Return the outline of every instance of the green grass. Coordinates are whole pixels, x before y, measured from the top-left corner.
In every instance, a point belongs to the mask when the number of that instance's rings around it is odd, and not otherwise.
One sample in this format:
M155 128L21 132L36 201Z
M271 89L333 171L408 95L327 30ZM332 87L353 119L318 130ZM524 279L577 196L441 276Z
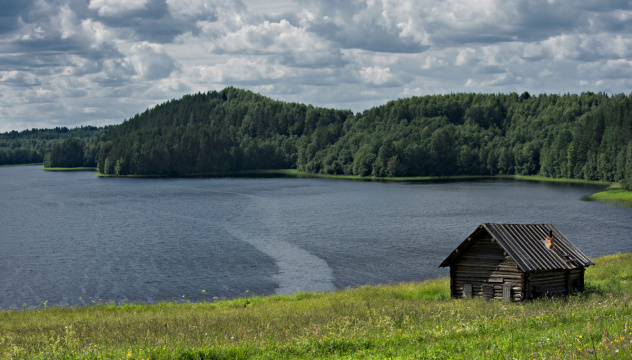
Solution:
M94 167L73 167L69 168L57 167L49 168L51 167L43 167L39 169L41 170L50 171L94 171L98 170Z
M587 197L587 200L593 200L607 202L628 207L632 207L632 191L628 191L621 189L615 189L617 188L597 193Z
M448 180L452 181L467 180L485 180L489 179L502 180L511 180L528 181L547 182L577 184L609 186L610 182L578 179L562 178L549 178L544 176L534 175L525 176L521 175L468 175L446 176L422 176L400 177L380 177L368 176L364 177L355 175L335 175L317 174L299 171L295 169L282 169L280 170L263 170L249 172L253 174L280 174L300 177L317 178L379 181L437 181Z
M88 307L0 311L0 358L65 359L284 359L306 358L363 359L412 359L475 359L555 359L632 358L632 306L631 302L632 254L619 254L595 259L596 265L586 271L587 292L563 298L544 299L522 304L474 299L449 299L449 279L443 278L417 283L363 287L328 293L303 293L287 296L252 297L209 303L163 303L152 305L126 305L100 304Z
M332 175L303 172L295 169L280 169L278 170L270 170L254 171L249 173L256 174L277 174L308 178L318 178L337 179L354 180L377 181L420 181L465 180L505 179L513 179L513 176L495 175L496 176L486 175L467 175L445 176L421 176L399 177L382 177L368 176L346 175Z
M561 178L551 178L543 176L537 175L531 175L527 176L519 175L513 175L509 177L516 180L527 181L550 182L559 183L580 184L610 186L612 183L604 181L588 180L581 179Z

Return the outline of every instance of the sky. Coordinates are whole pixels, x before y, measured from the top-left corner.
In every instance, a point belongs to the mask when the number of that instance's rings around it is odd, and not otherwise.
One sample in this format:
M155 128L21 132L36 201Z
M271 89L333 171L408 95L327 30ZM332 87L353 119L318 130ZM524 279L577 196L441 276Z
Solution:
M360 111L397 99L414 96L463 92L552 94L579 93L586 91L630 94L632 87L632 0L599 0L273 0L0 0L0 132L23 129L117 124L157 104L192 93L220 90L229 85L250 90L277 100Z

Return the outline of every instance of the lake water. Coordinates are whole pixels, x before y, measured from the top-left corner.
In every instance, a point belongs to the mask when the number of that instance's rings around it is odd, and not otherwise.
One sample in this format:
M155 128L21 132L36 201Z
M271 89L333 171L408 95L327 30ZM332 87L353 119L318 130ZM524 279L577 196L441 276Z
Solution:
M155 179L99 178L88 172L44 172L33 166L0 168L0 309L47 304L84 305L94 302L152 302L184 299L194 301L239 297L248 294L292 293L298 291L330 291L351 286L423 280L447 274L447 270L437 268L443 259L481 223L552 223L589 257L632 250L632 210L580 199L602 189L594 186L574 186L529 182L503 181L399 183L287 178Z

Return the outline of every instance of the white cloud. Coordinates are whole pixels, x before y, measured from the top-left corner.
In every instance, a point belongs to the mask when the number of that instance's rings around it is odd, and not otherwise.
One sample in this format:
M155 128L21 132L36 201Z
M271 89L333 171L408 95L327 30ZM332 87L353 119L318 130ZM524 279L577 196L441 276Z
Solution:
M29 72L19 71L0 71L0 83L11 84L18 86L32 86L40 84L39 80L35 77L35 75Z
M172 72L176 71L179 68L177 62L170 56L166 53L161 45L148 43L149 42L141 42L132 46L131 50L132 56L130 57L130 61L139 76L145 80L156 80L165 78L170 76Z
M219 83L229 83L233 82L257 84L269 83L270 81L279 79L288 74L279 66L253 61L243 58L231 58L226 63L210 66L202 65L198 66L193 69L193 76L204 82Z
M455 62L457 66L468 65L472 64L478 61L478 60L476 56L476 49L469 47L464 49L459 50L459 52L456 58L456 62Z
M93 10L98 10L99 16L115 16L129 11L143 9L147 5L148 0L90 0L89 8Z
M191 16L201 14L214 14L217 10L216 5L212 1L202 0L166 0L166 2L172 15L181 17L184 16Z
M593 78L599 78L600 80L607 79L628 79L632 78L632 60L624 59L618 59L614 60L598 61L589 63L585 63L578 65L577 72L585 76L589 76Z
M237 53L245 52L248 53L277 53L294 52L321 51L326 49L326 44L314 35L307 32L303 29L292 26L287 20L282 20L277 23L273 23L266 21L259 25L247 25L235 32L229 33L214 42L214 50L218 52Z
M433 56L427 56L424 62L421 66L422 70L427 70L439 68L443 67L447 65L442 59L438 59L437 57Z
M382 85L390 83L395 78L388 67L382 67L374 66L372 67L365 67L360 70L360 75L363 80L367 83L371 83L377 85Z
M285 19L278 22L265 21L261 24L244 26L237 31L228 33L214 41L210 47L211 51L221 54L223 53L239 55L243 54L256 55L269 55L276 56L281 63L292 66L303 67L324 67L343 63L343 57L341 52L331 47L329 43L302 28L294 26Z
M85 19L81 21L82 32L85 36L89 36L93 42L97 43L101 43L112 40L112 34L110 30L105 26L101 23L92 19Z
M464 86L468 88L478 89L491 87L506 86L511 85L520 84L523 80L521 76L517 76L512 73L508 71L503 73L492 75L491 78L485 79L478 81L472 79L468 79Z

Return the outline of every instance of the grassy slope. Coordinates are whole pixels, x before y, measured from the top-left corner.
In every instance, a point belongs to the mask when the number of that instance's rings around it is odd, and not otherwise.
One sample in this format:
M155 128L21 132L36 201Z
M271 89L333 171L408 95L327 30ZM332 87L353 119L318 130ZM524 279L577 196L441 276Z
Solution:
M85 308L58 308L0 312L0 358L150 358L276 359L309 358L446 358L537 359L548 358L632 358L632 289L632 254L620 254L596 259L597 264L586 272L588 292L566 298L548 299L522 304L494 301L449 299L448 280L444 278L418 283L365 287L327 293L247 298L209 303L164 303L152 305L97 305Z

